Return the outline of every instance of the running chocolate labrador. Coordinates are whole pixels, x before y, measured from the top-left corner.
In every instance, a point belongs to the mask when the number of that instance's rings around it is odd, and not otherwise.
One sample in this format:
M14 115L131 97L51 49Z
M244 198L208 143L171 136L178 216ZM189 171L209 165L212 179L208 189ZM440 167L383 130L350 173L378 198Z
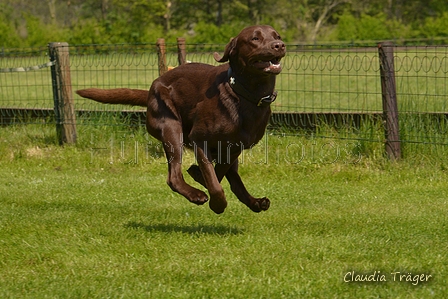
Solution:
M255 213L269 208L270 202L268 198L256 198L249 194L238 173L238 158L243 149L252 148L263 136L271 114L270 104L276 99L275 81L282 68L280 62L287 50L279 34L269 25L246 27L226 45L223 57L216 53L214 57L219 62L230 62L219 66L196 63L185 64L169 71L154 81L149 91L123 88L105 90L92 88L76 91L80 96L104 103L133 105L147 107L147 119L146 124L148 132L162 142L168 162L168 177L167 182L171 189L186 197L190 202L201 205L208 201L208 195L185 182L181 171L183 146L189 147L194 150L198 164L190 167L187 172L198 182L208 189L211 209L218 214L223 212L228 204L220 182L225 176L229 182L233 193Z

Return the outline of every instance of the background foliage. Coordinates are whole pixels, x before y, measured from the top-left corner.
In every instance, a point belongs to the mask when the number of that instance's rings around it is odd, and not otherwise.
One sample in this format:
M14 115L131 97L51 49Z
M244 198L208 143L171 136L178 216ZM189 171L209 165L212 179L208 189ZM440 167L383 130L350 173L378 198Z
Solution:
M169 41L174 41L175 37L184 36L192 43L225 43L244 26L263 23L275 26L282 34L287 42L349 41L372 39L428 39L432 42L444 42L443 38L448 37L448 2L444 0L278 0L191 0L47 0L3 0L0 4L0 47L24 47L41 46L53 40L67 41L71 44L112 43L144 43L153 42L159 37L164 37Z

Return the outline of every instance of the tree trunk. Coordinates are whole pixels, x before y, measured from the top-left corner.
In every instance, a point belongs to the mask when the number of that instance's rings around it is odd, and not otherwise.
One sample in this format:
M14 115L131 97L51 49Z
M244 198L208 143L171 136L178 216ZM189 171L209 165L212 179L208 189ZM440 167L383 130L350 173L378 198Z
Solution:
M102 0L101 5L101 10L103 21L107 19L107 17L109 6L109 0Z
M48 3L49 10L51 21L52 24L56 24L56 0L47 0L47 5Z
M172 4L171 1L168 0L166 3L166 12L164 16L165 20L165 33L168 33L170 31L171 27L170 23L171 13L171 8Z
M316 38L319 31L329 16L332 10L338 6L339 5L350 1L348 0L340 0L342 1L335 0L331 0L325 2L323 10L318 19L312 31L311 35L311 39L314 43L316 40Z
M312 42L315 42L316 40L317 35L323 23L326 18L329 11L329 7L326 6L321 14L318 19L312 31L311 38Z
M218 8L216 21L216 25L219 27L221 26L223 22L222 15L222 0L219 0L218 3Z

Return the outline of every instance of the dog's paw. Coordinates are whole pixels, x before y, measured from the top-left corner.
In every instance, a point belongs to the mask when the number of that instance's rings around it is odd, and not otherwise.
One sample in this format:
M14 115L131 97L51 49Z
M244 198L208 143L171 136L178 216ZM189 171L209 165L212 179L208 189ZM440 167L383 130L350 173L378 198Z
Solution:
M212 198L210 201L209 206L211 210L217 214L220 214L224 212L227 206L227 202L225 198L222 198L218 199Z
M202 205L208 201L208 197L205 193L201 191L196 189L195 192L190 192L192 193L188 194L187 199L191 202L197 205Z
M264 197L262 198L256 198L250 203L249 208L253 211L258 213L259 212L268 210L270 206L270 201L268 198Z

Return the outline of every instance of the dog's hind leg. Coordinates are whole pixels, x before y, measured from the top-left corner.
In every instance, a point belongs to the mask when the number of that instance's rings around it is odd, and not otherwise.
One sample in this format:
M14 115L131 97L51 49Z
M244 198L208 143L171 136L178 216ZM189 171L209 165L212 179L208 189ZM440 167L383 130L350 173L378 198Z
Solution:
M151 87L149 95L147 115L147 132L162 142L168 164L168 174L167 183L171 189L187 198L190 202L201 205L208 201L208 196L204 192L193 187L186 183L182 174L182 157L184 148L182 124L176 109L171 100L171 94L172 88L167 87L162 83L156 80Z
M213 165L210 161L212 160L210 154L207 150L206 146L207 142L205 141L203 146L198 146L195 142L195 149L194 149L200 172L202 174L202 178L197 172L196 177L200 183L204 183L209 192L210 197L210 201L209 206L215 213L219 214L223 212L227 206L227 203L223 189L219 182Z
M201 171L198 165L191 165L188 169L187 171L194 180L199 183L203 186L206 187L206 184Z
M240 150L235 152L228 152L225 160L221 158L217 158L217 162L215 165L215 171L218 182L220 183L224 177L230 167L239 156L241 154ZM206 184L202 173L198 165L191 165L187 171L194 180L199 183L206 188ZM221 152L224 152L228 149L222 148Z
M163 142L163 145L168 163L168 174L167 183L173 191L177 192L185 197L191 202L196 204L201 205L208 201L208 197L204 192L193 187L187 184L184 179L182 173L182 164L183 144L180 139L180 132L177 139L173 134L173 132L164 132L164 136L170 136L167 141Z

